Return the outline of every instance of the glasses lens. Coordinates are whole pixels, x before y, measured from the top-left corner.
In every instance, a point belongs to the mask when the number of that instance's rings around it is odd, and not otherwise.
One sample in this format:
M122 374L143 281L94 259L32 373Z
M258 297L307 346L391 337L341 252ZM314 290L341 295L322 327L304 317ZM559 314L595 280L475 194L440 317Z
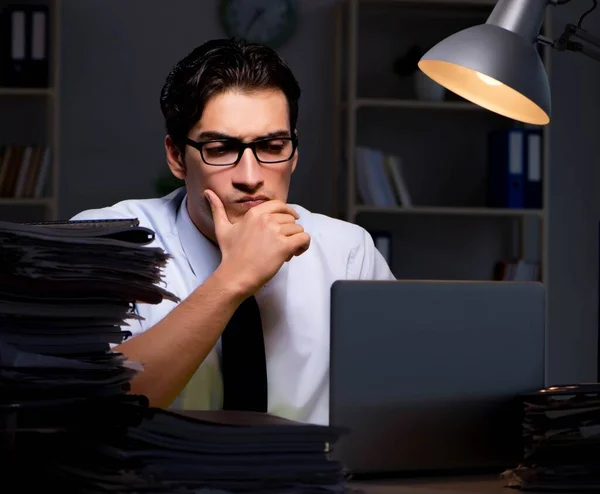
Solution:
M239 151L239 146L233 141L213 141L215 142L210 142L204 145L202 150L203 158L207 164L220 165L225 165L234 163L237 159Z
M266 163L273 162L278 162L288 160L291 158L293 151L292 139L282 138L275 138L272 139L260 141L256 143L256 153L259 161Z

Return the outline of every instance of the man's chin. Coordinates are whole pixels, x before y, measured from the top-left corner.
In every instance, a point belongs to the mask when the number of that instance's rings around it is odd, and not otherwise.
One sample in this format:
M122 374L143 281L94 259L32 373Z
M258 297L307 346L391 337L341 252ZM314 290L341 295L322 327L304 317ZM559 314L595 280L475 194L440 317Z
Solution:
M230 222L234 224L242 220L244 216L249 209L241 207L240 203L229 204L226 208L227 216Z
M255 201L251 201L237 202L230 204L230 209L232 215L243 217L249 210L266 202L265 200L259 200Z

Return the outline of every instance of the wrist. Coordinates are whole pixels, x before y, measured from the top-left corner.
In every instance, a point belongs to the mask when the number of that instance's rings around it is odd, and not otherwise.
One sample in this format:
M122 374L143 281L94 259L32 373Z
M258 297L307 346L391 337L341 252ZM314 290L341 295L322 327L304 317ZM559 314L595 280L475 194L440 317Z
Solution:
M238 269L233 269L226 263L221 263L219 266L209 278L214 285L216 289L226 294L233 299L240 303L254 293L251 284L245 281L239 274Z

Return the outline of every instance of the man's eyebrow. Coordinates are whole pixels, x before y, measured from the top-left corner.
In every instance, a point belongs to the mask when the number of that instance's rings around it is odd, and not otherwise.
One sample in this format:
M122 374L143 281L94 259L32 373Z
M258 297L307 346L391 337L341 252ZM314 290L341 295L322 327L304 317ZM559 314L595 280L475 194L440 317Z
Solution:
M204 131L206 132L201 132L197 137L197 139L201 140L222 139L232 139L236 137L234 137L223 133L212 131Z
M272 132L268 133L262 136L257 137L260 138L268 138L287 137L291 137L290 132L289 130L281 129L283 130L279 130Z
M213 131L205 131L200 133L197 137L198 140L226 139L232 139L245 140L238 136L232 136L224 133ZM274 131L263 135L256 136L253 140L283 137L290 137L290 130L281 129L281 130Z

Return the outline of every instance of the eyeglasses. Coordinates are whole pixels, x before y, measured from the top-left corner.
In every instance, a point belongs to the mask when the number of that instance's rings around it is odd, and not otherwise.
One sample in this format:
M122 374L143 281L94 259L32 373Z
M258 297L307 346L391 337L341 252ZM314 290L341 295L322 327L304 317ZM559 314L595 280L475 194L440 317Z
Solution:
M247 147L251 149L257 161L261 163L268 164L279 163L289 161L294 155L298 146L298 140L296 136L291 137L271 137L259 139L249 142L244 142L236 138L219 139L201 142L194 141L188 138L186 139L186 143L191 146L200 151L203 161L207 164L213 166L224 166L237 165Z

